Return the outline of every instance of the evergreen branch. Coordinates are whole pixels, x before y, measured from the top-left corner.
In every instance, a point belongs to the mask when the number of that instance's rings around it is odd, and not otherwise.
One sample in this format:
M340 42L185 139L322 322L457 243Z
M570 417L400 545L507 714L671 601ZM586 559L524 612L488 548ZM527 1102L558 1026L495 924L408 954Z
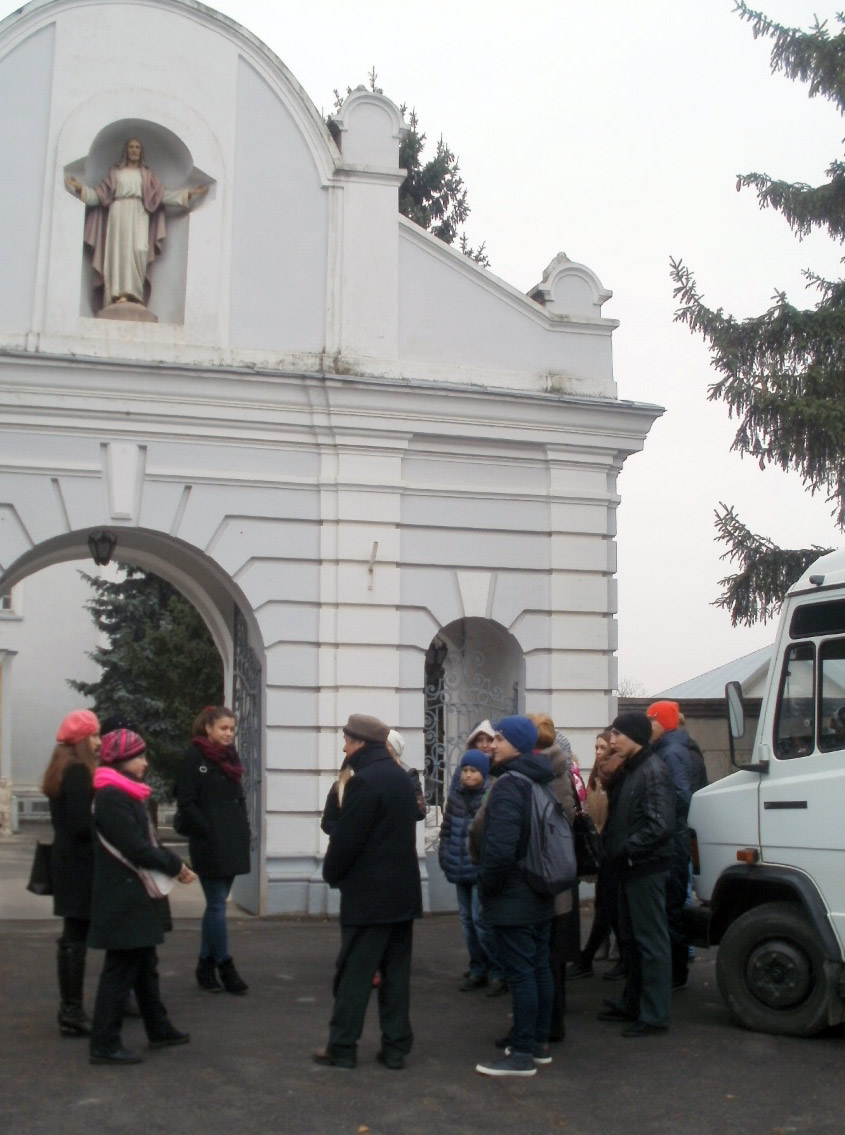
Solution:
M780 212L796 235L802 238L817 228L826 228L832 237L841 242L845 237L845 169L841 162L835 162L827 169L828 183L817 187L771 179L767 174L753 173L737 175L736 188L753 187L757 193L760 209L773 208Z
M782 71L788 78L809 83L808 95L812 98L820 94L834 103L841 113L845 113L845 33L841 32L831 38L826 22L815 19L813 27L809 32L779 24L759 11L751 9L744 0L737 0L734 11L744 20L751 23L754 38L762 37L774 40L770 58L772 72ZM836 22L845 26L845 15L837 13Z
M815 309L801 310L790 305L782 293L776 294L774 305L761 315L741 321L706 306L689 269L680 261L670 260L670 270L679 304L674 317L710 342L712 368L721 376L708 387L708 399L725 401L730 416L740 419L732 448L755 459L763 469L769 464L798 473L812 493L822 491L833 505L836 524L845 529L845 282L831 283L807 276L822 292L822 299Z
M727 549L720 558L739 565L739 571L717 581L724 591L712 604L728 610L733 627L739 624L749 626L759 622L764 624L776 615L788 590L815 559L831 550L817 546L801 549L780 549L768 538L752 533L739 519L733 507L721 503L714 515L718 541L727 545Z

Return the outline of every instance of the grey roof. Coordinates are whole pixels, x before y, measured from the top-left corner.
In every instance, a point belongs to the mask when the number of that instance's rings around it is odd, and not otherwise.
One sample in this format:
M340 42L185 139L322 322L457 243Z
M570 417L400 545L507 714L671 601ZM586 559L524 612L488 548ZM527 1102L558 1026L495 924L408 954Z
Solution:
M655 697L677 700L723 698L725 685L729 681L739 681L743 687L743 692L748 696L752 687L765 677L774 651L774 643L746 655L684 682L677 684L658 693Z

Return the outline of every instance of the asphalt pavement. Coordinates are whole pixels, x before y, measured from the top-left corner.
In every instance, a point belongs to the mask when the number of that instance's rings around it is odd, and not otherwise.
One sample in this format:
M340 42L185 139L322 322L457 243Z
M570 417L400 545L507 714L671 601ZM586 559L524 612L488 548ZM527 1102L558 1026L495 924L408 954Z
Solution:
M375 1061L379 1033L373 997L355 1071L318 1067L310 1054L325 1043L338 932L336 921L310 918L257 918L230 910L230 943L237 967L251 987L245 997L201 992L193 978L203 902L196 889L179 888L174 899L175 928L159 951L163 996L175 1025L192 1033L189 1046L147 1053L144 1064L123 1068L90 1066L86 1041L60 1038L56 1024L55 940L61 923L50 916L51 904L24 891L36 829L26 828L17 836L0 838L0 1130L6 1135L110 1135L118 1133L201 1135L397 1135L479 1133L486 1135L573 1135L661 1133L704 1135L842 1131L842 1073L845 1028L811 1040L769 1037L733 1027L715 986L713 951L699 951L687 989L674 996L672 1027L665 1036L625 1040L618 1027L595 1019L603 998L620 987L600 979L608 964L597 964L595 977L568 983L567 1040L552 1046L553 1062L528 1079L489 1079L474 1073L475 1063L494 1055L493 1040L508 1030L509 999L456 991L466 962L456 915L427 916L416 925L411 1014L417 1038L405 1071L389 1071ZM86 995L90 1012L103 954L91 951ZM126 1045L144 1050L141 1022L130 1019L123 1028Z

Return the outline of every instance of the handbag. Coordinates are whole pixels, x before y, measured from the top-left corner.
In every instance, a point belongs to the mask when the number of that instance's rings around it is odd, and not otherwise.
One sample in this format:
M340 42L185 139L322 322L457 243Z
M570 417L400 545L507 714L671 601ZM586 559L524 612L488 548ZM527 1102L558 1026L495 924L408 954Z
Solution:
M52 844L36 841L32 866L29 880L27 884L27 890L38 895L49 896L53 894L53 885L51 867Z
M107 852L138 876L148 896L152 899L159 899L166 898L175 885L175 878L168 875L156 869L137 866L130 861L97 830L98 839ZM155 846L159 845L151 822L148 818L150 841Z
M579 878L597 875L603 858L603 851L601 838L595 827L592 817L584 811L576 790L576 812L573 818L573 834L578 873Z

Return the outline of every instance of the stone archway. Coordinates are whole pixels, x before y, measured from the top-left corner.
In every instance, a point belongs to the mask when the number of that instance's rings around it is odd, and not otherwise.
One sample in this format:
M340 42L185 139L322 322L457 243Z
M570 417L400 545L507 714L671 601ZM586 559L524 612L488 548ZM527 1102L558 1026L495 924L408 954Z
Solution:
M525 665L522 650L515 637L499 624L489 619L470 617L457 620L440 630L432 641L426 654L425 689L425 758L426 794L429 804L440 808L444 806L452 776L465 749L466 738L473 726L485 718L492 719L519 712L524 703Z
M237 586L210 557L180 540L151 530L114 526L111 530L118 540L112 559L151 571L176 587L196 608L210 632L223 663L225 700L243 713L243 729L236 738L246 769L246 785L253 836L251 874L239 877L234 897L238 903L253 914L262 911L266 886L264 856L264 766L263 741L264 700L264 650L259 629L250 606ZM0 575L0 593L50 565L88 559L88 530L65 533L31 547ZM4 708L4 716L9 713L8 701ZM14 695L6 689L7 700Z

